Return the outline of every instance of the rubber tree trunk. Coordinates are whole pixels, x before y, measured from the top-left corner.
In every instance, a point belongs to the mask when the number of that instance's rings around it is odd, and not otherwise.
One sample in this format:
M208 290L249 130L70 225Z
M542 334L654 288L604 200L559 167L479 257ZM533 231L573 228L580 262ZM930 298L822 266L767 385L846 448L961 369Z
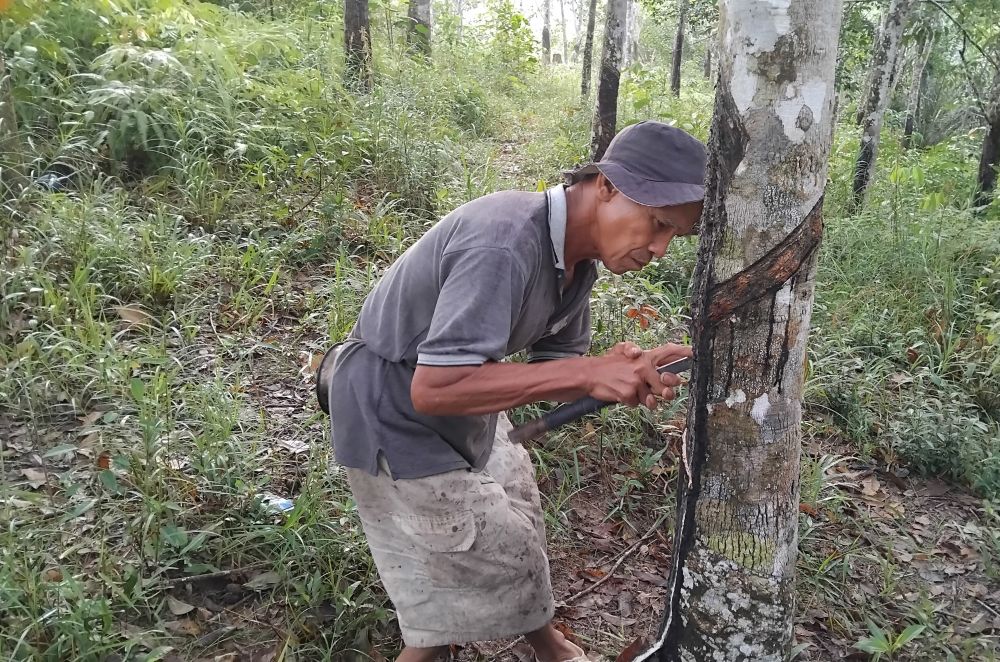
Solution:
M704 58L703 63L703 76L706 80L711 78L712 64L712 51L711 44L706 46Z
M637 0L628 0L626 27L622 58L622 69L626 68L638 59L638 44L640 25L641 6Z
M902 142L903 149L910 149L912 142L912 137L920 108L920 96L925 82L924 73L934 45L934 37L932 33L922 32L920 38L916 56L914 60L911 75L910 86L907 96L906 112Z
M797 547L801 405L817 252L822 233L822 206L833 124L834 78L842 0L802 0L760 8L758 0L722 0L720 10L719 75L709 149L709 171L698 258L693 279L692 334L695 359L678 487L678 507L665 617L656 643L633 660L779 662L787 659L792 644L794 581Z
M408 17L409 23L407 33L407 44L411 54L422 57L431 57L431 0L409 0L408 9Z
M891 0L882 29L881 38L874 53L872 63L872 77L866 105L861 123L862 133L859 151L854 172L852 206L855 211L863 206L869 184L874 174L884 112L890 101L900 49L900 43L908 15L915 0Z
M17 119L11 89L10 75L7 70L4 58L0 54L0 199L5 199L19 194L28 183L22 171L24 152L18 130Z
M627 0L607 0L607 10L596 107L592 127L591 150L592 160L597 161L602 157L616 131L618 93L619 89L622 53L627 17Z
M684 34L688 5L688 0L678 0L678 21L673 48L671 76L671 91L674 96L679 96L681 84L681 63L683 54Z
M991 93L991 98L987 107L988 116L987 120L989 128L983 144L979 166L974 206L980 207L990 204L996 184L997 174L997 168L1000 163L1000 71L994 78Z
M547 66L551 64L551 43L550 20L550 8L551 0L544 0L544 19L542 35L543 64Z
M567 43L568 45L566 28L565 5L565 0L559 0L560 8L562 47L562 62L565 63L569 62L568 56Z
M593 45L593 41L595 25L595 17L597 6L597 0L589 0L589 6L585 40L582 58L581 97L586 100L590 92L590 85L592 69Z

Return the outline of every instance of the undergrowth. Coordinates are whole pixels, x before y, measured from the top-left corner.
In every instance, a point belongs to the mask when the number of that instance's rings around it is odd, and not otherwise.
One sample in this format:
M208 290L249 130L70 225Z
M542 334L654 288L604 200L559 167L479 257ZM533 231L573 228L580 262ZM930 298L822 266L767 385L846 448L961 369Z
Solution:
M48 2L29 0L13 5L0 27L26 157L12 167L39 184L8 200L2 223L4 261L0 276L0 473L13 478L0 492L0 656L11 659L160 659L171 652L193 660L218 642L178 643L197 623L174 601L196 600L181 579L231 568L258 568L220 580L273 618L274 631L253 644L294 651L309 659L332 659L394 637L391 610L380 591L344 481L330 466L327 427L313 411L309 378L312 358L348 332L363 299L383 269L442 214L464 201L506 186L533 188L586 158L590 112L579 100L575 70L539 71L525 23L510 3L497 3L493 22L458 34L447 22L431 63L405 59L397 21L406 8L393 2L376 18L376 87L359 99L341 85L340 17L323 2L283 8L276 19L213 4L170 0ZM979 216L965 209L973 174L968 155L982 136L962 136L923 151L901 152L888 137L871 202L864 213L849 218L843 210L856 132L844 125L834 152L813 327L806 405L868 458L952 479L988 497L1000 496L1000 317L1000 223L995 208ZM579 459L589 453L616 468L617 515L628 516L660 474L659 427L682 417L683 400L654 416L641 411L602 413L598 446L577 443L582 427L536 454L541 475L577 476L549 498L548 523L558 530L560 506L580 486ZM697 245L679 240L662 263L627 277L603 276L594 293L595 352L627 337L645 344L679 339L687 329L687 287ZM712 111L712 90L697 85L680 99L667 96L664 70L635 64L623 79L620 122L657 117L706 137ZM295 497L294 510L277 516L260 502L269 491Z

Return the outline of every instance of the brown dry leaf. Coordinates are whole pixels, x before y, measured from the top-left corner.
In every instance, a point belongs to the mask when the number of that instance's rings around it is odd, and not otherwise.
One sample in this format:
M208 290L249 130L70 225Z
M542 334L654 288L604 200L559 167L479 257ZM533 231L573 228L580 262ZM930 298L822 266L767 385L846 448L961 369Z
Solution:
M600 614L602 619L606 622L615 627L628 627L634 625L637 619L625 618L613 615L607 612L602 611Z
M512 652L515 655L519 662L533 662L535 658L534 651L529 644L522 642L513 647Z
M37 489L43 486L47 482L47 478L45 472L34 468L21 469L21 474L27 479L29 486L33 489Z
M44 572L43 576L46 581L54 582L58 582L63 580L63 574L60 569L56 568L49 568Z
M190 619L181 619L183 620L170 621L163 623L164 629L174 634L189 636L198 636L201 632L201 628L197 623Z
M171 596L167 596L167 604L170 611L173 615L178 616L186 614L194 610L194 606L186 603Z
M103 416L105 412L101 411L94 411L78 419L83 427L89 427L95 424L97 420Z
M116 306L114 309L121 319L134 326L152 326L155 320L152 315L137 304L130 304L123 306Z
M99 468L104 469L109 469L111 460L110 459L110 454L105 451L100 454L97 459L96 463Z
M881 486L879 481L873 476L869 476L862 481L862 494L866 496L875 496L879 491Z
M634 571L633 575L636 579L662 587L666 587L669 585L668 581L665 577L648 573L643 571Z
M604 577L608 573L598 568L583 568L578 573L585 577L596 581Z
M627 646L618 656L614 662L632 662L636 656L646 648L647 644L645 638L640 637Z
M581 645L580 639L576 634L571 627L564 623L559 621L553 621L553 627L562 634L569 641L579 646Z

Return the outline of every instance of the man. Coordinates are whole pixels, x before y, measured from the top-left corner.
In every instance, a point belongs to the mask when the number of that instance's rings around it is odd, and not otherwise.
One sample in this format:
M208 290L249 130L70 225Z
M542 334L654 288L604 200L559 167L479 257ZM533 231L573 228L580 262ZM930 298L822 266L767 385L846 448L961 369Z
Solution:
M602 161L570 173L569 182L542 193L506 191L475 199L446 216L396 261L367 298L350 337L338 357L329 399L336 459L344 466L379 574L395 607L406 647L396 662L432 662L452 644L525 635L540 662L586 662L586 655L550 625L554 610L539 495L526 449L508 442L504 410L536 401L570 401L584 396L653 408L658 398L673 399L678 377L658 374L655 367L690 354L689 348L670 344L646 351L624 342L601 357L583 357L590 344L589 298L597 276L596 259L615 274L638 270L654 258L663 257L672 238L692 234L701 212L706 159L704 146L686 133L658 122L643 122L626 128L612 141ZM507 356L527 349L528 363L500 362Z

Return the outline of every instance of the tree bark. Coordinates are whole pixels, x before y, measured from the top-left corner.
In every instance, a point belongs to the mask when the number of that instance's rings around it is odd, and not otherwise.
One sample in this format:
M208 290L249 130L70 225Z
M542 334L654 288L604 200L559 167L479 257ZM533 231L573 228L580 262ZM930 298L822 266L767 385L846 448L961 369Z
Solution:
M986 118L988 125L988 131L983 143L979 167L974 205L978 207L983 207L991 203L996 184L997 174L997 168L1000 163L1000 72L997 72L992 85L991 98L987 107L988 117Z
M678 0L678 22L673 49L671 76L671 92L675 97L680 95L681 81L681 64L683 52L684 34L688 5L688 0Z
M706 46L705 54L703 62L703 76L706 80L711 78L712 62L712 49L710 44Z
M719 69L714 117L709 145L709 170L698 257L693 279L692 334L695 359L678 486L678 505L666 610L657 641L633 661L782 661L788 658L793 633L794 579L797 545L801 403L818 245L822 234L822 203L832 136L835 68L842 0L803 0L761 8L758 0L723 0L721 4Z
M372 53L369 12L369 0L345 0L345 12L344 19L345 71L348 85L357 89L362 92L370 91L372 84Z
M640 27L641 6L637 0L628 0L627 7L627 17L625 35L622 58L622 69L626 68L638 60L638 42Z
M547 66L551 64L551 44L550 21L550 6L551 0L544 0L544 20L542 34L543 63Z
M565 0L559 0L560 5L562 45L562 63L568 63L567 39L565 9Z
M593 42L595 23L595 17L597 6L597 0L589 0L589 7L584 48L582 60L581 97L586 100L589 96L592 68Z
M904 132L902 142L903 149L910 149L912 141L912 137L920 108L920 94L924 84L924 73L934 45L934 34L926 32L922 32L917 52L912 69L910 85L907 97L907 107L904 125Z
M464 33L464 9L463 0L456 0L456 13L458 21L457 32L458 40L461 41Z
M913 5L914 0L892 0L883 25L881 39L873 55L872 66L872 78L862 121L862 136L854 173L852 208L858 211L863 205L866 197L868 186L873 176L876 162L881 128L884 112L890 101L894 75L900 50L900 42L909 12Z
M596 107L592 126L591 153L592 160L599 161L616 132L617 106L624 36L627 17L627 0L607 0L606 20Z
M431 57L431 0L409 0L408 9L409 26L407 33L407 42L410 53L421 57Z
M0 192L0 200L19 194L27 184L27 180L22 171L24 153L18 130L17 118L11 90L11 80L2 54L0 54L0 184L2 188Z

